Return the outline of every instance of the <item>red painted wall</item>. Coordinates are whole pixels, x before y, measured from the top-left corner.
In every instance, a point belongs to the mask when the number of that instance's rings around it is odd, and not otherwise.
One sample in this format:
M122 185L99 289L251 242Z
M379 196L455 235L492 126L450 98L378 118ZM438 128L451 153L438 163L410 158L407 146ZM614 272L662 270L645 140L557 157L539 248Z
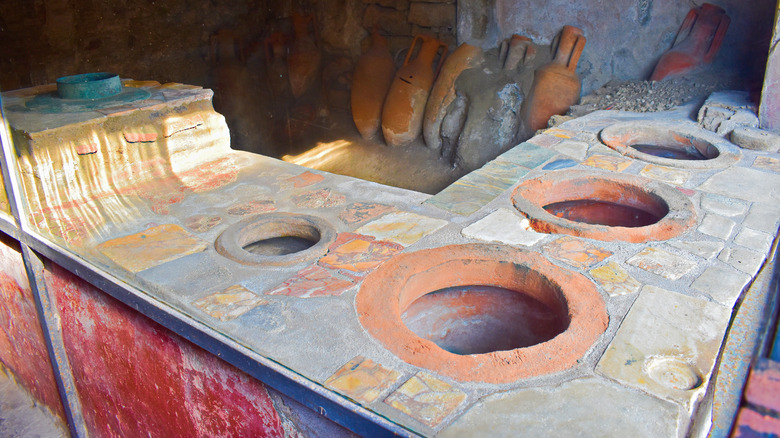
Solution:
M44 405L65 421L64 409L57 388L53 370L46 347L43 334L18 243L0 233L0 360L14 375L19 383L27 389L36 400Z
M60 267L52 264L45 273L47 288L56 301L61 315L63 338L90 435L94 437L120 437L144 435L162 437L240 436L245 437L284 436L282 424L264 385L107 295Z

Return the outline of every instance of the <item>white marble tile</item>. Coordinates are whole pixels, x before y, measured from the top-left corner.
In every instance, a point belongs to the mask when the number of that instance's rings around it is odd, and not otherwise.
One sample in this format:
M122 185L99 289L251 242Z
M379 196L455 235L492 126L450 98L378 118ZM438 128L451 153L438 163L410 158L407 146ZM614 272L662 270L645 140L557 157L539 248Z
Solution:
M497 210L480 220L463 229L462 232L463 236L480 240L492 242L498 242L511 245L517 245L532 246L549 235L538 233L531 228L527 219L507 209L502 208Z

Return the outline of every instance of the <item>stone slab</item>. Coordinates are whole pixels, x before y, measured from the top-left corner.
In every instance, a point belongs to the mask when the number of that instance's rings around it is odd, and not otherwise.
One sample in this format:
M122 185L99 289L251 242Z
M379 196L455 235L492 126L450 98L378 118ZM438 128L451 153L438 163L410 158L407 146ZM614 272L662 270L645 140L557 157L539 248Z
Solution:
M768 253L771 247L773 239L772 235L759 231L753 230L749 228L743 228L735 238L733 242L745 247L754 249L764 254Z
M673 240L668 242L669 245L675 248L680 249L708 260L712 258L722 250L724 246L724 243L719 241L691 241Z
M718 238L726 241L730 236L736 224L734 221L724 217L712 214L708 214L703 218L701 223L697 229L701 233Z
M696 265L692 262L682 257L661 249L649 247L644 249L626 261L626 263L652 273L672 280L676 280L682 277L692 270Z
M745 248L737 247L730 247L725 249L719 254L718 259L753 277L755 276L765 260L765 255Z
M517 245L532 246L548 236L547 234L538 233L531 228L528 219L520 216L505 208L501 208L480 220L463 229L461 232L464 237L477 239L492 242L499 242L511 245Z
M687 409L691 409L704 393L719 351L721 342L731 315L730 309L712 302L647 285L643 288L607 350L597 365L597 373L665 399L679 403Z
M479 402L437 436L442 437L473 437L484 436L514 438L518 436L541 437L677 437L678 409L672 403L623 387L600 378L590 377L567 382L559 386L517 390L488 397Z
M750 276L731 267L723 264L719 264L708 267L691 285L691 288L697 291L705 293L720 303L731 308L739 297L745 287L751 280Z
M699 190L753 202L775 202L780 201L780 175L775 175L753 169L738 167L730 167L712 176L701 185L699 186Z
M778 228L778 223L780 220L780 204L756 203L750 209L743 223L746 227L773 235L777 234Z
M701 207L708 212L727 217L736 217L745 214L748 210L749 205L745 202L719 196L707 194L701 198Z

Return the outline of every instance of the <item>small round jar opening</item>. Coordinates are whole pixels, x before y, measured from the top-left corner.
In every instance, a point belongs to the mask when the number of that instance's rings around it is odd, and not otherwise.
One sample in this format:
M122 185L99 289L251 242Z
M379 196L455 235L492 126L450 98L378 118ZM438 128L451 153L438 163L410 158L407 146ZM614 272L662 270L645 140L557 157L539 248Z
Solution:
M632 121L616 123L603 129L599 135L603 143L612 149L626 156L648 162L674 167L701 169L725 167L739 159L740 153L737 147L716 134L703 129L693 122L677 121Z
M240 263L248 265L269 265L274 266L294 264L313 259L325 253L328 247L335 239L336 232L329 223L317 217L287 213L270 213L252 217L228 227L216 240L215 247L220 254Z
M620 240L630 242L661 241L676 236L692 227L696 221L696 215L692 203L683 193L663 183L632 175L611 174L589 171L568 171L564 172L552 172L537 178L525 181L516 188L512 196L512 201L518 212L527 217L532 228L537 232L566 234L608 241Z
M410 304L400 317L405 325L417 335L433 342L446 351L460 355L479 354L523 348L548 341L564 331L569 326L569 318L562 305L552 308L526 293L493 286L462 286L441 289L424 295Z

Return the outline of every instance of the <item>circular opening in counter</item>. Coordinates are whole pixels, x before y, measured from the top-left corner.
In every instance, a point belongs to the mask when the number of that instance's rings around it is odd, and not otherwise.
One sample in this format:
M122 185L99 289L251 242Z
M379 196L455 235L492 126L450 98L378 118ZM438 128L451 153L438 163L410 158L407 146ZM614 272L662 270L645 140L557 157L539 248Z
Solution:
M525 378L557 372L574 367L607 327L608 318L603 300L593 283L580 274L555 266L540 254L503 246L483 244L452 245L397 255L380 266L365 278L356 298L356 309L363 327L389 350L405 361L460 381L476 381L490 383L506 383Z
M634 121L618 123L603 129L599 135L604 144L626 156L648 162L667 166L698 169L725 167L737 161L740 155L739 149L725 139L690 122L679 121L675 122L663 121Z
M676 189L659 182L631 175L615 175L584 171L552 172L538 178L526 181L517 187L512 196L512 201L516 209L528 218L532 228L539 232L567 234L607 241L617 240L635 242L667 240L684 232L695 224L696 216L693 205L688 198Z
M217 239L214 246L220 254L237 262L248 265L288 265L307 261L320 256L326 252L328 247L335 239L336 232L331 225L322 219L312 216L287 213L270 213L252 217L228 227Z
M451 287L428 293L412 302L402 314L401 318L405 325L417 335L433 342L444 350L460 355L489 353L527 347L548 341L564 331L570 322L564 306L557 302L552 308L532 295L523 291L482 285L470 285L459 287ZM561 294L557 291L552 291L554 301Z

